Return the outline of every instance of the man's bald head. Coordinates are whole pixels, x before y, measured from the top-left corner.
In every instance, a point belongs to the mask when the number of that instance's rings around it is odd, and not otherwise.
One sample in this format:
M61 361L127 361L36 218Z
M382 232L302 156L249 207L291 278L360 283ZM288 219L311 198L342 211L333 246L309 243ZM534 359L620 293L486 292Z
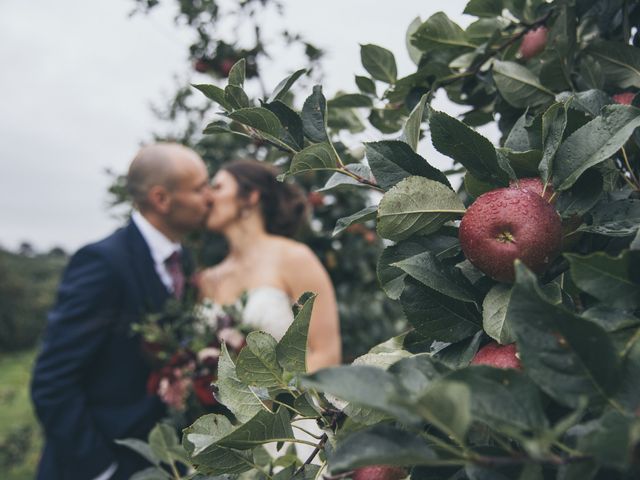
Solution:
M156 143L141 148L130 165L127 177L127 190L136 206L141 210L145 210L148 206L148 195L153 186L161 186L171 191L177 186L183 173L203 164L202 160L196 152L182 145L175 143Z

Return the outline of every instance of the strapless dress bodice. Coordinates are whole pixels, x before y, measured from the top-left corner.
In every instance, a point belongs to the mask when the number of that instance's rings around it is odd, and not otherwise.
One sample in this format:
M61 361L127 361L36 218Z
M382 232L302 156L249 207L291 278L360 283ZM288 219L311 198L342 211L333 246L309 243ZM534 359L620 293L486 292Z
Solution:
M270 286L263 286L247 290L247 296L246 303L243 309L242 323L256 330L260 330L270 334L278 341L282 338L293 321L292 302L287 293L279 288Z

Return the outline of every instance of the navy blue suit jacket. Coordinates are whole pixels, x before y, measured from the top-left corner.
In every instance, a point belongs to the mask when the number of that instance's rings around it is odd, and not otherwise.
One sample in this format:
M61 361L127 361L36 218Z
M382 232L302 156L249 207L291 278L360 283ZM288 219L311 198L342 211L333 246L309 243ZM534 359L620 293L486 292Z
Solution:
M156 272L148 246L133 222L104 239L81 249L71 258L59 288L57 302L49 314L41 352L35 365L31 388L36 412L44 428L46 442L39 468L38 480L90 480L104 471L115 461L119 466L113 480L128 479L132 473L148 466L142 457L114 443L115 439L133 437L145 439L151 428L164 414L164 407L159 398L145 393L149 369L142 355L140 337L131 335L131 323L140 320L142 315L161 310L169 294Z

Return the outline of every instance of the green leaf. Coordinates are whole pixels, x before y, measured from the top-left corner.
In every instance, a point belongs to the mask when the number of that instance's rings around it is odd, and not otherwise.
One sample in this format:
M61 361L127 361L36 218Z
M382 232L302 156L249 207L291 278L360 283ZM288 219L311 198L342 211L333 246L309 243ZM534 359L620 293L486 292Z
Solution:
M630 277L630 270L629 251L625 251L617 257L612 257L603 252L594 252L586 256L582 256L568 253L564 255L570 263L571 278L579 289L593 296L602 302L618 308L624 308L634 309L640 307L640 285L633 283Z
M540 392L536 385L526 376L514 369L499 369L486 366L474 366L452 372L445 377L446 380L458 382L467 386L471 393L471 413L474 419L482 422L494 429L511 435L534 432L540 432L548 427L548 422L544 414Z
M634 342L629 347L626 355L623 360L620 391L616 394L616 400L625 407L627 411L631 413L636 412L640 405L640 339L636 338Z
M333 108L371 108L373 104L371 99L369 96L362 94L342 94L328 101L328 107Z
M258 445L295 438L292 430L291 423L287 408L281 406L275 414L264 410L260 411L250 420L245 423L241 424L231 432L223 437L216 440L216 444L223 447L238 449L243 450L251 449Z
M315 191L320 192L326 192L343 186L351 188L357 187L370 188L370 186L359 181L351 176L340 171L332 174L323 187ZM371 170L367 165L358 163L352 163L345 166L346 170L355 174L362 178L374 183L375 183Z
M304 132L307 137L312 141L317 143L329 141L327 134L327 109L326 100L322 92L322 88L319 84L313 87L313 93L305 100L301 114Z
M149 434L149 446L155 457L164 463L171 465L178 459L172 450L180 446L177 434L173 427L164 423L158 423Z
M421 98L417 105L414 108L409 116L406 123L400 140L405 142L417 153L418 144L420 139L421 127L425 114L425 107L428 96L426 93Z
M381 109L373 108L368 118L368 119L371 124L382 133L387 134L391 134L397 132L402 128L405 114L403 109L391 108L393 109Z
M283 128L277 116L266 108L260 107L252 107L236 110L228 114L229 118L252 128L262 133L264 133L272 137L278 138Z
M602 72L608 85L618 87L622 89L633 87L640 88L640 52L638 48L624 43L611 41L601 41L591 45L587 49L587 53L595 58L602 66Z
M524 66L514 62L495 60L493 64L493 77L497 88L502 96L508 103L517 108L524 108L532 106L538 106L553 101L554 97L554 93L543 86L533 72L529 70Z
M564 190L570 187L585 170L606 160L617 152L625 143L634 131L640 124L640 110L634 107L622 105L610 105L602 108L602 114L589 122L570 135L559 147L553 166L553 175L554 185L557 190Z
M410 145L401 141L393 140L365 143L366 156L377 183L382 189L387 190L409 176L421 176L441 183L451 188L447 177L439 170L430 165L424 158L411 149Z
M285 104L280 101L275 101L275 102L263 104L263 107L267 109L276 115L282 126L282 130L278 133L277 137L282 139L282 141L297 151L302 149L304 145L304 137L302 121L299 115Z
M604 88L605 82L605 76L601 65L595 58L587 55L585 55L580 59L579 70L582 79L588 88L595 89L600 89Z
M300 151L293 156L288 174L297 174L305 171L318 170L337 170L337 159L335 151L329 143L318 143L310 146Z
M443 12L437 12L430 17L421 25L413 36L412 44L422 51L427 53L434 50L452 48L460 49L460 47L471 49L476 48L466 37L464 30L454 22Z
M451 298L425 286L412 279L407 279L405 288L400 297L401 304L406 317L411 324L423 338L424 341L457 342L473 335L481 328L481 321L479 313L472 304Z
M453 369L457 369L468 366L479 349L480 344L484 337L484 332L481 329L472 336L455 343L447 345L434 353L433 356L442 363Z
M144 458L150 463L156 466L159 466L161 461L159 457L154 453L149 444L141 440L134 438L129 438L121 440L116 439L115 443L126 447L134 451L140 455Z
M441 153L462 164L477 179L501 186L507 186L509 182L509 175L499 164L496 151L490 141L461 122L443 112L431 111L430 118L431 139L435 148Z
M441 235L431 235L427 237L416 237L410 240L403 241L388 247L382 253L378 262L377 273L380 284L388 296L392 299L397 300L404 289L404 280L407 275L404 271L393 265L401 261L427 251L431 252L436 258L440 259L449 258L455 255L460 251L460 247L457 235L453 236Z
M559 94L557 98L561 101L565 101L572 108L586 113L593 117L599 115L603 107L612 103L611 97L601 90L593 89L582 92Z
M464 438L472 420L471 413L471 392L467 385L456 381L450 381L445 378L432 383L421 397L417 400L416 409L427 421L442 431L456 439L458 443L464 443Z
M462 274L457 268L442 263L438 259L432 252L427 251L402 260L391 265L399 268L412 277L424 285L444 295L466 302L476 303L476 295L470 282Z
M301 69L296 71L292 74L281 81L276 87L273 92L266 102L271 103L277 100L281 100L298 78L307 73L307 69Z
M233 85L226 85L225 90L224 98L226 103L233 109L238 109L247 108L251 107L251 103L247 95L241 87Z
M415 65L419 65L422 56L422 52L412 44L412 38L415 33L423 23L420 17L416 17L409 25L406 32L405 37L405 44L410 58Z
M505 5L503 0L470 0L467 4L463 13L479 17L491 17L489 18L497 17L501 15Z
M235 365L229 354L225 344L221 345L221 352L218 362L218 372L216 384L217 388L216 398L229 409L240 422L245 422L252 418L261 409L265 408L260 400L247 384L244 383L237 377Z
M296 315L294 320L276 347L277 358L280 365L286 370L291 373L299 374L306 373L306 357L308 330L316 294L310 294Z
M584 311L581 316L594 322L601 326L606 331L610 333L638 326L640 323L640 319L629 312L604 304L599 304Z
M609 400L618 383L620 370L618 358L610 339L603 329L590 321L581 318L559 305L551 304L538 287L535 275L528 270L521 262L516 261L516 281L507 313L512 331L516 339L519 353L527 374L549 395L560 403L572 407L577 407L582 397L601 402Z
M398 403L397 398L406 395L404 390L394 376L381 368L365 365L351 365L324 369L302 378L301 382L303 386L333 395L352 404L367 407L390 415L408 423L414 423L420 420L411 411Z
M134 473L129 480L173 480L173 477L167 472L161 468L157 467L150 467Z
M243 87L245 79L246 73L246 61L243 57L233 65L229 71L228 80L229 85L233 85L239 87Z
M375 219L377 214L378 206L369 206L349 216L340 218L337 220L336 225L333 231L332 236L336 236L344 231L350 226L357 223L363 223L367 221Z
M567 105L562 103L555 103L545 111L542 117L542 129L543 155L538 167L543 183L548 183L550 178L553 167L553 162L556 152L562 141L567 122Z
M360 53L362 65L373 78L390 84L395 82L397 78L397 69L395 59L393 53L386 49L372 44L361 45Z
M211 443L211 435L221 438L234 428L227 418L222 415L210 414L201 417L193 424L183 431L183 445L192 458L192 463L200 473L212 475L233 474L241 473L250 470L252 457L251 453L216 446Z
M633 235L640 227L640 200L634 199L626 199L599 203L590 211L592 219L592 224L582 226L577 230L596 233L603 235L614 236L626 236Z
M360 90L363 93L375 96L377 96L376 90L376 86L374 81L368 77L362 76L356 76L355 81L357 86Z
M438 457L435 453L423 439L419 436L389 425L377 425L373 427L358 431L348 436L338 443L337 448L330 457L332 472L338 473L343 472L367 465L393 465L398 466L429 465Z
M609 411L600 418L586 425L587 434L578 439L577 447L581 451L593 456L599 464L621 470L628 469L634 460L634 451L640 441L640 420L632 415L628 415L615 411Z
M413 176L401 181L384 195L379 206L377 222L378 233L384 238L396 241L402 240L414 234L426 235L435 232L446 222L464 214L465 210L462 202L453 191L441 183L423 177Z
M225 97L225 91L217 86L208 84L192 84L192 86L202 92L208 98L214 101L227 111L229 111L232 109Z
M503 284L496 284L487 294L483 302L483 327L486 333L502 345L515 342L507 318L507 313L512 291L511 286Z
M252 331L246 338L247 345L241 351L237 359L236 370L239 379L246 384L268 388L281 386L286 383L283 379L283 374L282 369L277 361L276 352L277 341L266 332Z
M595 169L589 169L578 179L570 189L561 192L556 202L556 208L563 218L569 218L573 216L580 216L586 213L596 205L603 192L603 179L601 174Z

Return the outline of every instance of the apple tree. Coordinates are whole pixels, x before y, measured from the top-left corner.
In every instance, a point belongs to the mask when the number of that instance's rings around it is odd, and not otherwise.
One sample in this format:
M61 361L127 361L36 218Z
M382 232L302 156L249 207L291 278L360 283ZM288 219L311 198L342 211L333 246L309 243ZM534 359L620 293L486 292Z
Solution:
M349 365L306 374L304 347L313 295L301 299L295 321L280 343L261 332L251 333L237 360L221 359L215 392L230 414L204 416L183 432L182 444L199 475L217 478L314 479L555 479L628 479L640 477L640 110L636 94L640 89L640 3L626 0L470 0L464 12L478 18L464 30L441 12L411 24L406 36L417 72L399 79L393 54L379 45L362 45L361 60L367 75L356 76L357 91L326 99L320 86L314 87L298 111L282 100L301 73L291 75L259 102L231 93L241 91L247 74L242 59L231 68L228 86L194 85L220 107L221 113L205 131L253 138L269 144L288 167L285 177L330 171L325 189L371 190L371 204L336 221L336 232L356 224L375 224L377 234L389 244L378 259L377 274L384 293L400 304L411 330L378 345ZM382 139L364 143L366 162L347 157L330 119L363 112ZM452 171L439 171L420 152L423 139L452 160ZM457 118L430 106L438 91L469 109ZM316 447L308 457L300 459L285 445L274 459L261 445L303 443ZM323 430L314 441L299 439L298 422L315 418ZM473 128L496 121L502 136L495 144Z

